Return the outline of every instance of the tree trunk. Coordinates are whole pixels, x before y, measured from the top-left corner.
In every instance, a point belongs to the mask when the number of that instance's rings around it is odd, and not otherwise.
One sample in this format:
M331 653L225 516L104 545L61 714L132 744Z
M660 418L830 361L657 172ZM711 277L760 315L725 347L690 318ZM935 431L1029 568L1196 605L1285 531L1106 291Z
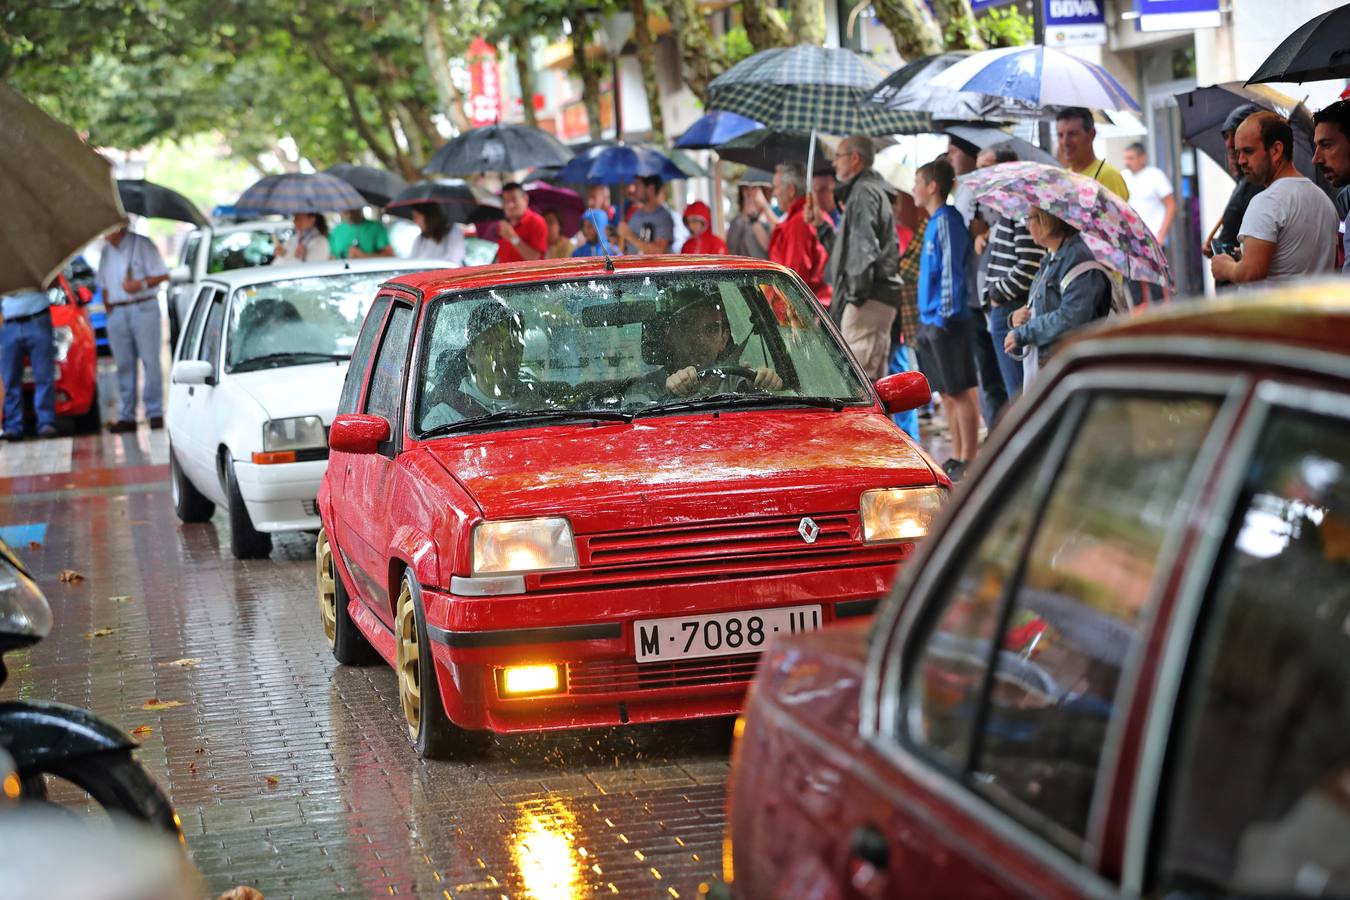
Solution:
M790 0L791 24L794 44L824 45L826 32L824 6L823 0Z
M441 0L427 0L423 10L423 27L422 44L427 65L438 100L439 111L448 118L456 132L468 131L472 124L464 110L465 98L453 82L450 72L450 62L444 39Z
M533 102L535 91L535 74L532 66L530 40L528 36L512 36L512 48L521 95L525 123L532 127L537 127L537 118Z
M984 50L987 46L978 31L972 9L969 0L931 0L931 6L938 23L940 32L945 38L945 48L949 50Z
M879 19L891 34L901 57L906 61L942 52L943 44L935 23L916 0L874 0L873 7Z
M756 51L777 47L789 46L792 42L792 38L778 10L771 4L770 0L742 0L741 6L743 22L747 37ZM823 24L821 41L823 41Z
M728 67L727 60L719 42L715 39L696 0L668 0L667 11L680 48L682 78L700 101L704 99L708 84Z
M387 169L398 172L401 168L402 156L395 141L392 154L385 146L366 117L353 84L345 78L321 41L312 38L308 43L315 57L338 83L342 91L351 117L352 125L377 159Z
M589 58L586 51L594 35L594 28L586 22L584 16L576 16L572 23L571 39L573 51L573 65L582 83L582 96L587 118L590 140L601 141L602 133L600 102L600 87L604 66Z
M638 59L640 64L651 124L652 140L658 144L664 143L664 127L655 57L655 49L648 25L648 17L645 0L630 0L634 17Z

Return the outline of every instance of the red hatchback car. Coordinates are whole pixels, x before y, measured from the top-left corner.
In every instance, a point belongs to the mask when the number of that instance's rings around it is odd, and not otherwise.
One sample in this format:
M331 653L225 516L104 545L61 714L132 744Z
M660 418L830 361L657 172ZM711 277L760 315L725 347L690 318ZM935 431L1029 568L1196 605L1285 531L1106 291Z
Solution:
M466 731L512 732L735 714L767 638L870 614L946 497L949 481L885 414L928 402L928 383L915 372L868 384L805 286L781 266L727 258L649 257L522 264L403 275L380 290L357 342L330 439L331 459L317 499L324 529L317 545L319 592L326 633L340 662L358 661L368 643L397 670L401 703L414 745L426 756L452 752Z
M1287 289L1279 295L1191 305L1087 336L1062 350L990 444L872 624L775 641L766 652L737 732L724 869L734 895L749 898L1350 896L1350 289L1342 282Z

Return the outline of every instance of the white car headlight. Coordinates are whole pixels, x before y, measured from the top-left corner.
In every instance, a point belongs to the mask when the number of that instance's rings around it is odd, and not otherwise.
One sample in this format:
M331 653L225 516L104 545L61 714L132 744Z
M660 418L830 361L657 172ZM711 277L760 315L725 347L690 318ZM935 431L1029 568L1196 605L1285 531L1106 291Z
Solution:
M565 518L537 518L539 519L484 522L474 527L472 569L474 576L517 574L577 568L577 556L570 524Z
M58 326L53 329L53 344L55 361L61 363L66 361L73 342L73 329L68 326Z
M271 420L263 425L263 440L264 452L272 453L276 452L323 448L327 446L327 439L321 418L317 416L300 417Z
M933 521L946 502L948 491L935 485L926 487L868 490L861 495L860 510L864 543L874 543L916 540L927 535Z

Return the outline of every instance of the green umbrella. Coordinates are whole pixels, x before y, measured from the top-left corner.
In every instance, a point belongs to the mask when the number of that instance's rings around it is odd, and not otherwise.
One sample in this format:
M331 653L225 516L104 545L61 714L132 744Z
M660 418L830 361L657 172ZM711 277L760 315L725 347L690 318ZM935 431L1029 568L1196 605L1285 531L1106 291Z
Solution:
M0 218L0 293L44 287L83 246L123 222L126 217L118 197L110 164L77 136L73 130L47 115L8 86L0 84L0 177L0 196L5 197L5 215Z

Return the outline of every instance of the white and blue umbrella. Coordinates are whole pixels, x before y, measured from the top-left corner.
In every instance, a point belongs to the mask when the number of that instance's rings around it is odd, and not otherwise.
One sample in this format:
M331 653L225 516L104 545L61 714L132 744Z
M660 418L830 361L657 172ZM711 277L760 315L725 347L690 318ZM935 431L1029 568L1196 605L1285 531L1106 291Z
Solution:
M1141 110L1134 98L1102 67L1056 49L1035 45L1027 47L1000 48L976 53L934 76L929 83L933 87L1016 100L1043 108L1082 107L1094 110Z

